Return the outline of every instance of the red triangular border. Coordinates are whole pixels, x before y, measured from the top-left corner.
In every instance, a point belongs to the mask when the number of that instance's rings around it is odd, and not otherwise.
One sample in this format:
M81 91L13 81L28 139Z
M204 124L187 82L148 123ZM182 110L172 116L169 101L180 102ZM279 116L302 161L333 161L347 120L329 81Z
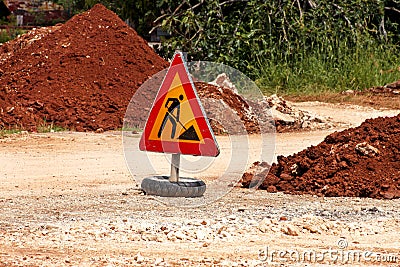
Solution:
M184 154L200 156L211 156L215 157L219 155L219 148L200 101L193 83L189 75L182 53L179 52L175 54L171 64L157 94L144 129L139 145L140 150L145 151ZM203 137L204 143L177 142L156 140L149 140L149 137L159 112L162 108L162 104L172 83L176 73L178 73L182 83L182 85L193 112L196 121Z

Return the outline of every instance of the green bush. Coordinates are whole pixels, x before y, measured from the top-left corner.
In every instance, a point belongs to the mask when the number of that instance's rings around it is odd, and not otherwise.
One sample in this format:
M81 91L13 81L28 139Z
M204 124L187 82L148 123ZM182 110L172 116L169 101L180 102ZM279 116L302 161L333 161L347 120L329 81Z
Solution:
M0 32L0 43L3 43L11 40L16 38L18 36L26 32L25 30L14 28L10 28L8 29L1 29Z
M306 93L310 94L322 91L339 91L351 89L358 90L375 86L383 85L400 79L400 73L397 69L399 65L398 56L398 48L394 45L380 44L370 40L359 41L355 47L351 48L342 44L330 51L321 51L317 49L313 51L307 51L301 57L288 60L280 58L263 58L259 63L260 73L256 83L267 93Z
M169 57L176 48L190 53L193 59L222 62L242 71L257 80L265 91L303 91L310 92L323 89L328 90L358 89L384 83L399 76L396 72L381 76L382 70L395 69L398 64L397 60L398 46L400 39L398 23L400 12L394 15L390 12L398 10L400 4L396 1L384 1L350 0L328 1L297 0L263 1L259 0L227 1L210 0L206 1L185 1L162 18L162 26L174 36L165 43Z

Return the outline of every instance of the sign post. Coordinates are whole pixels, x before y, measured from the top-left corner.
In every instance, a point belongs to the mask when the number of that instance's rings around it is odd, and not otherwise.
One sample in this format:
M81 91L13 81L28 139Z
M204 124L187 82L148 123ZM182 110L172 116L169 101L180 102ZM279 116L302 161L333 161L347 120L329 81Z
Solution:
M183 53L177 52L174 56L155 99L145 126L139 145L139 150L172 154L171 163L171 170L170 177L162 176L156 176L144 179L142 183L142 189L148 194L164 196L183 196L187 197L200 196L205 192L205 183L198 179L179 177L180 157L181 154L200 156L208 156L215 157L219 155L220 151L214 135L205 113L190 75L188 71Z
M172 154L171 161L171 171L169 181L172 182L179 182L179 172L180 158L180 154Z

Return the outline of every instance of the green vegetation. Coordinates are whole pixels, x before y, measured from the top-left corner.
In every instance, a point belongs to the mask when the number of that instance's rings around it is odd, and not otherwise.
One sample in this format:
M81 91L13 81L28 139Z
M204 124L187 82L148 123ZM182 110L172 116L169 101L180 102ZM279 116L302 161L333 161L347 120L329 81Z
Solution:
M263 58L259 63L260 69L260 73L256 82L263 90L266 93L301 94L317 94L322 91L335 92L346 90L360 90L374 86L384 85L396 81L400 79L400 73L398 68L400 64L397 56L399 52L397 47L374 43L369 44L360 42L355 49L344 47L335 51L330 51L320 52L317 50L306 53L297 59L293 59L289 61L281 58Z
M43 121L37 124L37 131L38 133L42 133L57 132L68 131L68 129L56 125L55 126L53 122L49 123L45 120L43 120ZM25 131L24 127L20 126L15 126L11 128L8 128L0 127L0 139L7 137L8 135L17 134L21 133Z
M376 1L358 0L324 1L299 0L289 1L270 1L252 0L222 1L214 0L212 1L201 1L196 4L186 1L163 18L161 25L174 35L167 43L171 48L169 54L175 49L187 50L194 59L222 62L240 70L256 80L258 84L265 92L292 93L311 93L323 91L335 91L351 89L361 89L394 81L400 78L398 57L400 37L399 31L400 13L400 1Z
M7 20L6 18L0 19L0 25L6 26L5 29L0 29L0 43L3 43L16 38L17 36L25 33L27 31L22 29L16 28L13 26L16 24L16 20L15 16L10 16Z
M21 132L21 130L17 129L6 129L0 128L0 139L2 139L6 137L7 135L16 134Z
M16 38L18 36L25 33L27 31L25 30L24 30L16 28L10 28L8 29L0 29L0 43L3 43Z
M40 133L57 132L67 131L68 130L64 128L56 125L55 126L53 122L49 123L45 120L43 122L38 124L37 128L37 132Z

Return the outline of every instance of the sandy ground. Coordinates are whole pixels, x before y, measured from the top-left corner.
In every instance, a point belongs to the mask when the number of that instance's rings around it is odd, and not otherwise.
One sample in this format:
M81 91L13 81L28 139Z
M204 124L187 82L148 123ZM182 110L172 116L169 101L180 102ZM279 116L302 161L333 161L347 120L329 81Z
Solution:
M127 167L124 156L121 132L109 132L101 134L65 132L61 133L12 135L0 140L0 266L253 266L327 266L336 265L359 266L400 266L400 200L382 200L351 198L329 198L275 194L227 186L221 199L196 208L180 208L163 204L158 197L143 195ZM354 106L308 102L295 104L300 108L331 117L333 120L357 127L366 118L399 114L398 110L376 110ZM291 154L322 141L326 135L338 129L318 131L276 134L275 151L271 157ZM247 166L259 157L260 136L251 136ZM210 183L220 175L221 170L216 167L195 175ZM164 155L157 154L152 161L159 171L166 172L169 166ZM229 154L230 142L229 137L218 137L222 155ZM223 156L218 166L230 158ZM140 176L148 175L145 170Z

